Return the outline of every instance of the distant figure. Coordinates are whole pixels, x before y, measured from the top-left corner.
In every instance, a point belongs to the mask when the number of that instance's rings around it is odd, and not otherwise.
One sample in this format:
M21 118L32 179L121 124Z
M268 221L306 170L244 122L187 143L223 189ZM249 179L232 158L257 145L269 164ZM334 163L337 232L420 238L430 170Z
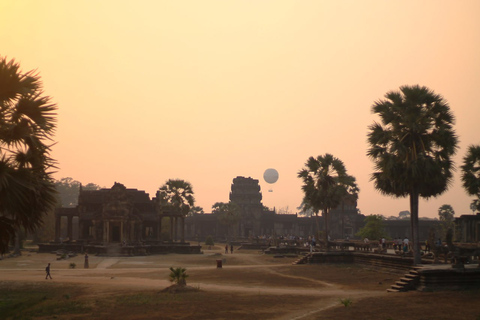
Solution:
M85 253L85 257L84 268L89 268L89 264L88 255L89 254Z
M407 237L405 237L405 239L403 241L403 249L404 253L407 253L409 248L409 241Z
M45 270L46 270L46 278L44 279L48 279L49 276L51 280L52 278L50 274L50 263L48 263L48 264Z
M228 244L226 244L225 247L225 254L228 254Z
M231 244L230 249L231 254L233 254L233 244L232 246Z
M369 243L369 240L366 236L364 239L364 243L367 244Z

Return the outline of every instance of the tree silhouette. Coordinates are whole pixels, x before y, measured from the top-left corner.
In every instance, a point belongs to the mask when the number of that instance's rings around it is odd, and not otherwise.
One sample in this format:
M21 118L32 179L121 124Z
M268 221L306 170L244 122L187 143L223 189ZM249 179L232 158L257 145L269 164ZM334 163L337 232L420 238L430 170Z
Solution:
M56 163L50 156L53 135L56 127L56 105L50 102L51 98L43 94L40 78L34 70L22 74L19 64L12 60L8 61L4 58L0 58L0 252L6 252L9 243L19 229L23 228L27 231L32 232L42 225L43 216L54 210L56 203L56 192L51 175Z
M474 199L471 206L475 211L480 212L480 145L471 145L468 149L467 153L463 160L463 165L461 166L462 174L461 178L462 180L463 186L469 195L477 196L477 199Z
M324 236L326 246L328 250L328 222L330 210L339 206L344 199L349 195L357 198L359 189L353 176L348 175L343 162L330 154L326 154L316 158L310 157L305 164L304 168L298 172L298 176L303 182L302 189L304 193L304 197L302 203L304 211L311 209L315 212L317 225L319 231L318 214L321 210L324 220L324 227L325 231Z
M393 91L387 92L384 99L375 102L372 108L373 113L379 115L381 122L369 125L368 142L370 146L366 154L375 162L375 172L371 175L376 188L383 194L395 197L410 197L411 225L415 264L419 264L421 260L418 227L419 205L419 197L428 198L439 195L446 191L452 180L453 163L451 158L455 154L457 147L457 138L453 130L454 118L446 101L439 95L427 88L416 85L400 87L400 91Z

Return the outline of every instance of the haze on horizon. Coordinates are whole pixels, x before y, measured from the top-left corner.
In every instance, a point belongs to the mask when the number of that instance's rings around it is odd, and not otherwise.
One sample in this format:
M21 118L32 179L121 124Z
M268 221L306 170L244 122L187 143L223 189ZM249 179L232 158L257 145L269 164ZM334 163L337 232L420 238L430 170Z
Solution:
M388 91L406 84L427 86L447 99L456 118L455 129L460 141L455 163L458 169L469 145L480 144L478 129L480 110L477 95L480 76L480 1L473 1L281 1L137 1L115 0L70 2L66 1L5 0L0 3L0 54L17 60L24 71L38 69L46 92L58 106L58 127L52 156L60 163L55 178L70 177L83 183L91 182L110 188L116 180L127 187L144 190L153 196L160 185L170 178L185 179L193 185L197 204L208 213L215 202L228 200L232 179L239 175L260 180L264 205L277 209L287 207L294 213L302 201L301 182L296 176L309 156L330 153L344 161L349 174L355 176L360 189L358 207L363 214L397 215L401 211L410 209L408 199L397 199L381 195L369 180L374 164L367 157L366 128L376 120L370 106ZM472 200L461 187L459 168L453 184L443 195L420 203L420 217L437 217L437 209L444 204L451 204L457 215L471 214L469 207ZM281 176L271 192L262 177L266 168L276 168Z

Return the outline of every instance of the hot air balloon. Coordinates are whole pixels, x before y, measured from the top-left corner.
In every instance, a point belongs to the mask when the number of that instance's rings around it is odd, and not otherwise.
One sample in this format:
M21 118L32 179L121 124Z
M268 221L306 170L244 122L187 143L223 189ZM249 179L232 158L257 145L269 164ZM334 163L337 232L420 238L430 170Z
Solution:
M279 176L278 172L276 169L270 168L266 170L265 171L263 176L265 181L270 184L274 184L278 180ZM271 190L270 188L269 192L273 192L272 188Z

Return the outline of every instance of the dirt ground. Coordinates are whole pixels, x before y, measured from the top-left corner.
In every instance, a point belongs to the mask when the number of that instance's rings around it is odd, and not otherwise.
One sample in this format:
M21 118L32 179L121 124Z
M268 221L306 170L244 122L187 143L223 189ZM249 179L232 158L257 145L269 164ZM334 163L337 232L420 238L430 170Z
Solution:
M107 257L89 256L89 268L85 270L83 254L63 261L57 259L57 255L24 252L21 257L0 259L0 319L304 319L480 319L480 291L387 293L386 291L402 274L369 269L354 265L327 264L321 265L291 265L296 258L279 258L256 251L235 250L233 254L223 254L223 246L219 245L199 255L184 255L174 254L137 257ZM161 291L171 285L168 279L171 266L187 268L187 284L193 289L185 292L169 293ZM40 291L42 298L34 312L26 306L30 301L23 301L24 307L18 306L18 314L1 315L1 307L9 307L8 303L19 303L14 293L33 294ZM45 266L50 263L53 280L45 280ZM222 260L222 268L217 268L217 260ZM73 269L69 266L73 263L77 266ZM59 307L61 299L66 301ZM46 308L50 300L51 309Z

